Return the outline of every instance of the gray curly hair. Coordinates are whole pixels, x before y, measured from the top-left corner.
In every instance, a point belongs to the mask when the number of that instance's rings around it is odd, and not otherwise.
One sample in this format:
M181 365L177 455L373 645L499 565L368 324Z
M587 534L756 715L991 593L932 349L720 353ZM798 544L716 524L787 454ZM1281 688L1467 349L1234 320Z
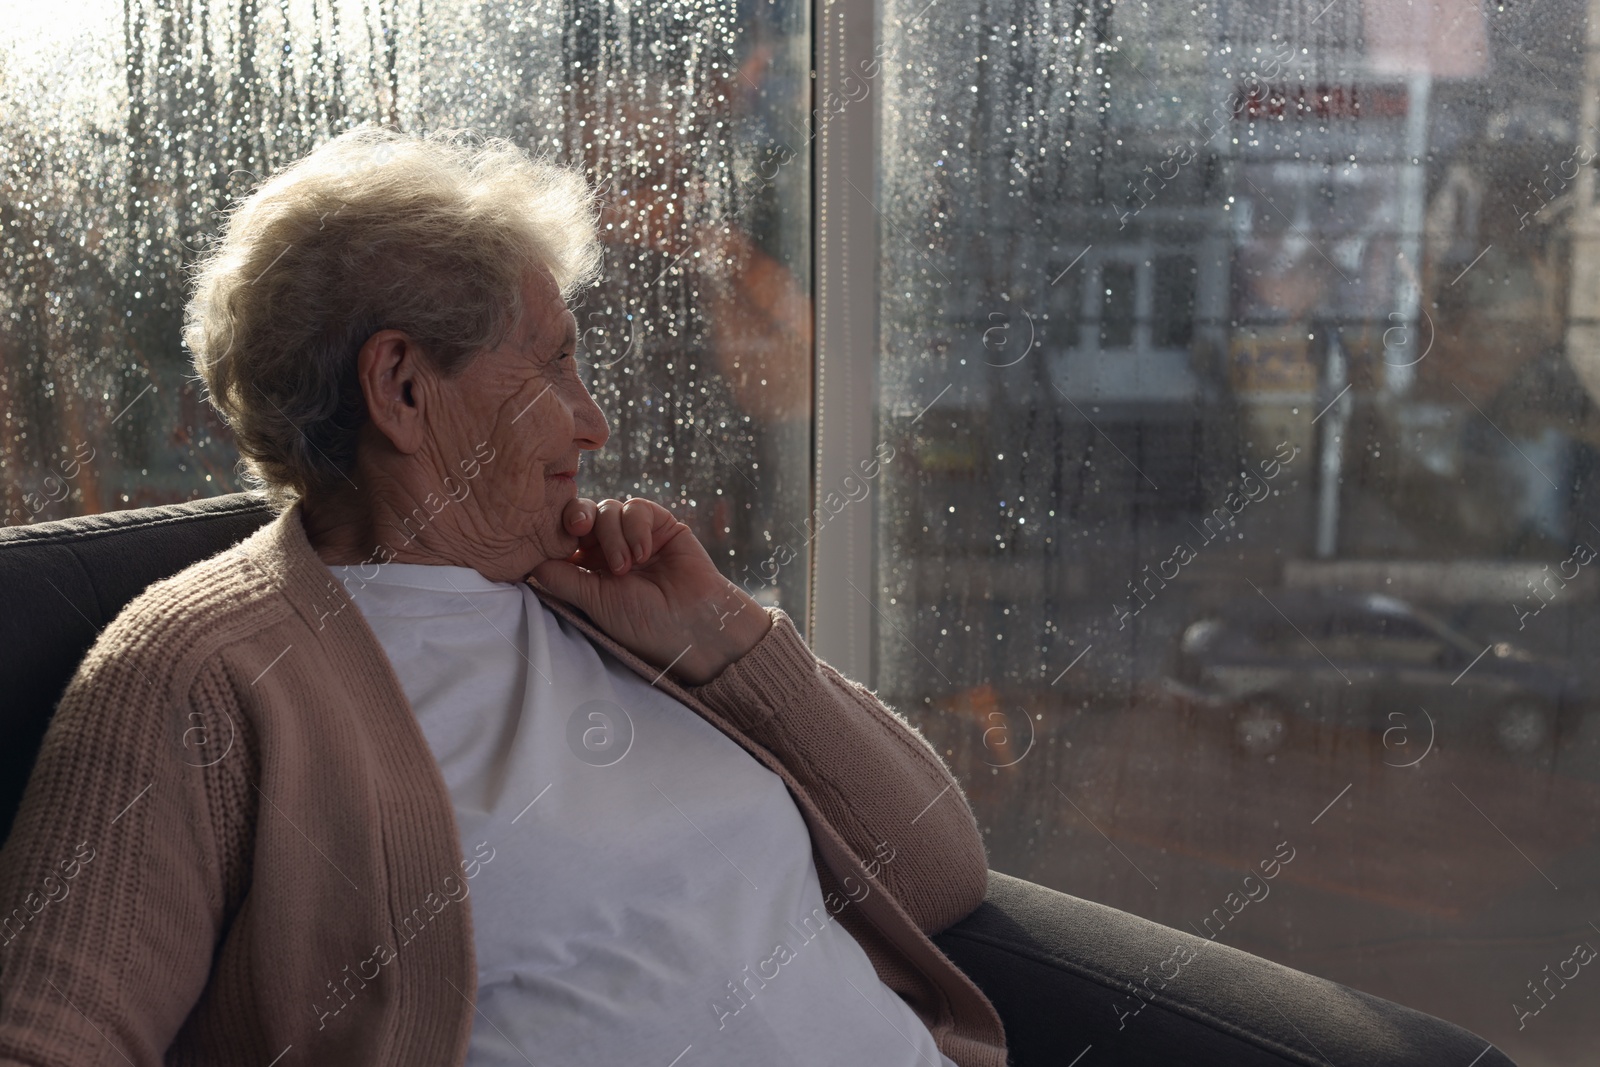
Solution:
M183 337L212 402L236 436L245 483L279 509L347 481L367 412L355 358L366 340L379 329L399 329L413 339L440 374L458 375L475 356L502 343L521 319L521 286L542 266L550 271L566 299L596 279L600 261L595 193L578 172L528 155L502 139L479 140L457 130L418 137L367 124L348 131L268 178L231 210L220 233L194 267L194 294L186 309Z

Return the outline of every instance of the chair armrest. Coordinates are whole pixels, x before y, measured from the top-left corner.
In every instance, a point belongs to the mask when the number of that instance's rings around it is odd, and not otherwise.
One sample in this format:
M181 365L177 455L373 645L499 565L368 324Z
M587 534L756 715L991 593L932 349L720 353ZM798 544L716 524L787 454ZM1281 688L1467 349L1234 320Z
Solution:
M1511 1060L1486 1041L1453 1024L1382 999L1138 917L991 870L986 902L933 940L992 1000L1004 1023L1013 1066L1067 1065L1092 1046L1081 1067L1111 1063L1132 1067L1260 1067L1344 1065L1514 1067Z

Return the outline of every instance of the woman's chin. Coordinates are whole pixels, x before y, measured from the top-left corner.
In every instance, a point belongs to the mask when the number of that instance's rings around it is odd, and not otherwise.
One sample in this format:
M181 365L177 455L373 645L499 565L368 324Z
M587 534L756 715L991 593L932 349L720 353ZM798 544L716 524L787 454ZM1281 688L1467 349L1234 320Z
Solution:
M570 561L571 557L578 551L580 544L579 537L567 531L558 514L554 523L555 535L550 541L551 547L555 550L546 558Z

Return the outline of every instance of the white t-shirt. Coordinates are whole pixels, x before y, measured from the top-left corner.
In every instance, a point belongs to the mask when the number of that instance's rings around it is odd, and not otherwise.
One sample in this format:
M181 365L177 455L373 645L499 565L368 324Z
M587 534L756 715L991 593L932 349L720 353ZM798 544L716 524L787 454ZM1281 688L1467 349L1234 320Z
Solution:
M336 568L390 659L450 790L466 856L492 856L469 883L478 974L477 1010L467 1067L594 1065L679 1067L871 1064L887 1067L954 1067L910 1008L879 979L862 949L824 902L802 816L782 780L686 705L651 685L551 612L527 585L492 582L471 568L389 563L364 584L356 568Z

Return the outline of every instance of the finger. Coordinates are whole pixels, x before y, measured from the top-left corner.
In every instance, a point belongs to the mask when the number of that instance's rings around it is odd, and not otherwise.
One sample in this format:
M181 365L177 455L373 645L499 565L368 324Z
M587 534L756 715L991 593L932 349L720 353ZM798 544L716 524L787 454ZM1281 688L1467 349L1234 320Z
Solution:
M575 498L567 503L562 512L562 525L571 535L581 537L591 531L597 515L597 504L590 498Z
M600 502L593 532L598 544L599 549L612 573L620 576L626 573L631 565L633 556L622 529L623 502L613 499L607 499Z
M649 558L653 547L652 529L655 523L655 513L649 502L641 498L634 498L624 502L622 509L622 529L626 540L631 549L634 563L643 563Z
M685 545L699 546L692 529L663 508L651 533L653 554L657 559L671 551L676 552L683 551ZM694 552L692 547L688 550Z

